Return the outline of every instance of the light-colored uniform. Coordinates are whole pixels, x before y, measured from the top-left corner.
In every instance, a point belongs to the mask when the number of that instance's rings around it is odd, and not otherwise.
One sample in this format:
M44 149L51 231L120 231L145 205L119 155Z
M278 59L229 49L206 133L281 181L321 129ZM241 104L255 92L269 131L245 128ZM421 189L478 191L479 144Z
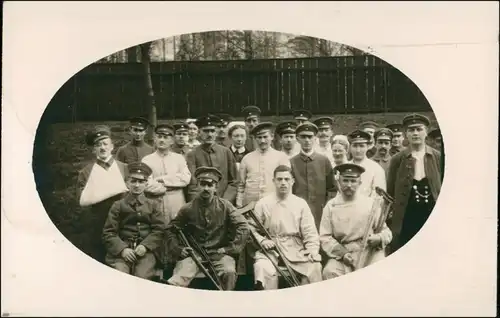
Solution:
M329 259L328 260L323 270L323 279L328 279L343 275L353 271L355 269L342 262L343 255L348 252L353 256L355 265L361 254L363 236L367 228L374 201L374 198L361 195L358 191L358 196L355 200L346 202L341 194L330 200L324 208L319 232L320 236L321 248ZM385 258L385 246L391 242L392 238L392 233L384 222L381 233L375 234L381 236L381 247L377 249L365 251L366 255L366 266ZM380 205L376 204L375 221L372 228L369 233L372 234L381 216Z
M267 195L275 191L275 187L273 181L274 170L280 165L292 166L286 154L273 148L269 147L265 152L261 152L259 149L255 150L243 157L239 169L239 175L240 177L236 202L236 206L243 206L251 202L255 202Z
M358 194L368 196L373 196L375 193L375 187L379 187L385 191L387 187L386 180L386 174L383 168L376 162L371 159L365 157L361 162L355 162L352 160L348 163L354 163L361 166L365 168L365 172L361 176L361 184L358 190Z
M305 284L317 282L322 280L320 257L315 262L311 262L306 255L310 253L314 255L319 253L319 237L311 211L306 201L290 193L286 199L280 200L277 195L274 193L266 196L257 202L254 211L255 215L280 247L285 257L290 263L292 269L297 273L301 275L301 284ZM278 289L278 277L277 270L263 252L257 251L255 255L254 271L255 281L260 281L265 289ZM266 238L260 233L259 233L252 220L250 223L253 233L260 242ZM273 260L277 262L277 257Z

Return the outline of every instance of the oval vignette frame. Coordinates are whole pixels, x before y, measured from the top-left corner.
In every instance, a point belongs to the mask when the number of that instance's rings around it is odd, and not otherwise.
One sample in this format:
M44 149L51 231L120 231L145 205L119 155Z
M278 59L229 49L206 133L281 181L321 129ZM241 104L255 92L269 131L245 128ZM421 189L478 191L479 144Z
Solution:
M178 35L152 41L149 66L158 122L172 122L220 111L230 113L238 121L243 120L241 108L247 105L258 105L262 110L262 116L274 123L291 117L293 110L302 107L312 111L314 118L329 114L334 120L334 133L346 134L358 127L362 121L373 120L382 125L398 122L407 114L415 112L424 113L431 121L431 127L439 129L439 124L425 96L413 82L396 68L377 57L348 45L311 37L264 31L223 30ZM147 78L142 57L141 43L109 55L83 68L63 84L48 104L40 120L35 139L33 155L33 169L37 190L43 205L54 225L73 245L83 252L89 249L88 232L82 219L86 215L78 205L75 194L79 171L92 160L91 149L85 145L84 133L97 124L105 123L110 127L114 144L113 154L130 139L127 133L127 119L133 116L148 116ZM441 182L444 178L444 142L441 140ZM221 46L223 33L227 34L226 43ZM169 44L175 52L170 61ZM285 46L280 40L287 37ZM159 56L165 60L154 60Z

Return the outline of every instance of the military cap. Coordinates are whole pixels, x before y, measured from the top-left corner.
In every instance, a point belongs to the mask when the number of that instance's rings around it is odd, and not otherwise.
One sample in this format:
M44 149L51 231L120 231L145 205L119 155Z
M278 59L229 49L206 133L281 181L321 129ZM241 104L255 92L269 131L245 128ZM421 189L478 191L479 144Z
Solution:
M314 124L310 122L304 122L304 123L299 125L296 129L296 134L298 135L302 132L312 132L315 136L318 132L318 127Z
M192 118L187 118L185 122L188 124L195 123L196 123L196 119Z
M173 125L175 132L175 133L183 131L188 131L188 124L183 122L178 122L180 123L176 123Z
M399 133L403 131L403 125L398 123L394 123L386 126L386 128L390 129L393 133Z
M213 115L216 116L220 118L222 122L225 122L227 124L235 119L230 115L225 113L218 113Z
M351 144L354 143L364 142L368 143L371 139L371 137L368 133L358 129L356 130L355 130L348 135L349 141Z
M146 164L142 162L134 162L127 165L128 172L129 176L135 179L146 180L147 180L152 173L152 169Z
M261 113L261 111L259 107L251 105L252 106L247 106L242 109L243 116L247 119L253 117L258 117Z
M213 181L218 182L222 179L222 174L218 169L213 167L201 166L195 170L195 178L199 180L204 179L209 179Z
M273 127L273 123L271 122L262 122L257 125L251 130L251 134L254 135L255 135L269 131L271 131Z
M417 113L413 113L404 117L403 119L402 126L407 127L415 125L422 125L429 126L430 124L430 120L425 116Z
M374 137L375 140L381 139L392 140L393 134L391 130L387 128L381 128L375 132Z
M363 172L364 174L365 170L366 169L359 165L352 163L346 163L335 166L334 170L339 172L341 176L360 177Z
M276 134L277 134L280 136L284 134L295 134L295 129L296 131L297 126L296 122L292 121L285 121L278 124L275 129Z
M163 123L162 124L158 124L155 128L155 133L158 134L167 135L171 135L171 137L174 133L175 129L172 125Z
M333 125L333 119L329 117L322 117L313 121L314 124L319 128L327 126L328 127L332 127Z
M219 124L220 122L220 118L216 116L212 115L206 115L208 116L204 116L197 118L196 123L196 124L200 129L203 127L215 126Z
M441 134L441 132L439 128L434 128L436 129L432 129L428 134L429 137L434 139L435 138L442 137Z
M312 116L311 112L307 110L303 109L297 109L299 110L294 110L292 113L294 118L297 119L305 120L309 120Z
M88 131L85 138L86 140L87 145L92 146L98 141L103 139L108 138L111 136L111 131L109 127L105 125L96 125L92 130Z
M379 126L380 125L373 121L368 121L364 122L359 125L359 129L371 128L376 129L379 127Z
M150 122L146 119L142 117L131 117L129 121L131 126L134 126L139 127L143 129L147 129L150 125Z

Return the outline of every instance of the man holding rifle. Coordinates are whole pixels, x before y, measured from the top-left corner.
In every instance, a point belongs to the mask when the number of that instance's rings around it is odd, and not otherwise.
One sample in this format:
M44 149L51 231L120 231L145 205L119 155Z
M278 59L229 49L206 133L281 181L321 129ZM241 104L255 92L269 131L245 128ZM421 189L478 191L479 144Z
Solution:
M200 262L191 256L207 255L209 259L203 259L201 263L210 263L210 267L214 268L217 277L209 277L216 281L221 278L222 290L234 290L237 277L235 260L247 241L249 232L248 223L241 213L227 200L216 195L218 183L223 177L220 171L216 168L203 166L196 169L195 174L198 183L199 191L193 200L182 207L175 218L170 223L166 233L168 242L173 259L177 260L172 277L167 280L167 284L183 287L187 287L200 271ZM191 246L182 246L179 241L179 233L182 238L191 238ZM178 229L182 230L181 234Z
M321 247L328 259L323 271L323 280L334 278L351 272L384 258L385 254L384 248L392 241L392 234L386 224L382 212L382 202L373 197L368 197L358 190L361 183L361 175L365 170L362 166L350 163L336 165L335 169L339 174L339 180L340 194L328 202L324 208L319 232L320 236Z
M256 203L254 211L255 219L250 222L253 236L261 249L255 252L254 260L255 290L261 290L278 289L278 270L281 260L294 280L294 285L302 285L321 281L321 257L319 253L319 238L312 213L306 201L291 193L294 181L290 166L280 165L274 171L274 178L275 192L264 197ZM295 278L298 273L299 278Z

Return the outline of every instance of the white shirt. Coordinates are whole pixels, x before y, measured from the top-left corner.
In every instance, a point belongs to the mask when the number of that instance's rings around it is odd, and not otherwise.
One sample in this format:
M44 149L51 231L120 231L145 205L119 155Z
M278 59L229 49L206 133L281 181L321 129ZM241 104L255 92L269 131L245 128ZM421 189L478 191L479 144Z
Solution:
M426 152L425 151L425 147L421 148L423 149L417 151L413 150L411 153L412 157L415 158L415 162L414 179L418 181L426 177L425 173L424 158Z

